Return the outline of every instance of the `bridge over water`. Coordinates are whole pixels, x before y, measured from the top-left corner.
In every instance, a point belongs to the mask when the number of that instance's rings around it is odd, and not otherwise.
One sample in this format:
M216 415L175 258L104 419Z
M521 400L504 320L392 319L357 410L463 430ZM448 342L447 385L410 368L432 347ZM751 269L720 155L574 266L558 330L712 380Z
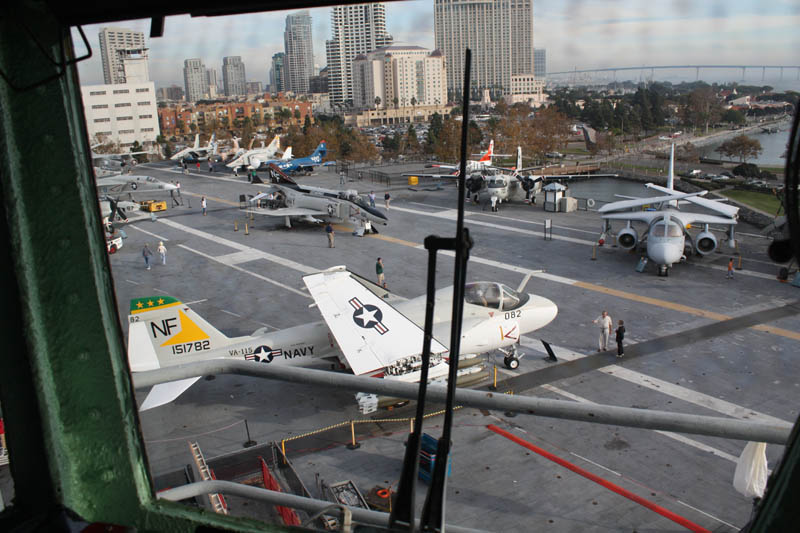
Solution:
M649 70L652 79L656 70L689 70L694 69L696 78L699 80L700 70L741 70L742 76L742 80L744 80L748 69L753 70L761 70L761 80L764 81L768 70L777 73L781 82L784 78L784 71L790 71L794 70L796 75L796 80L800 80L800 65L737 65L735 64L727 65L699 64L697 65L660 65L638 66L596 68L588 69L576 69L568 71L549 72L545 75L549 77L563 75L571 75L601 73L608 72L613 73L615 81L617 72L634 71L645 72Z

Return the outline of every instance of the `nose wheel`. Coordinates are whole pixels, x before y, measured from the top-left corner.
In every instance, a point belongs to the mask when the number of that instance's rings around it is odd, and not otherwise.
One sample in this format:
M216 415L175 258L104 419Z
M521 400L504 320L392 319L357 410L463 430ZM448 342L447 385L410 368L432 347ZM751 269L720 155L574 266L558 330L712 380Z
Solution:
M669 267L665 265L659 265L658 268L658 276L663 277L668 277L669 273Z
M508 368L512 370L516 370L520 364L520 359L525 355L521 352L520 352L516 346L512 346L511 350L502 349L501 347L500 351L504 354L503 364Z

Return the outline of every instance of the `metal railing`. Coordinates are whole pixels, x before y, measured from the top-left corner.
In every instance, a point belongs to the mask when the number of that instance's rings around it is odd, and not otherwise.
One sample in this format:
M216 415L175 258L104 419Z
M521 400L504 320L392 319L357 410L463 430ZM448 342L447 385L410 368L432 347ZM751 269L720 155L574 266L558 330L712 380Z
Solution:
M772 424L727 418L613 406L601 404L583 404L570 401L511 395L468 389L458 389L455 398L459 405L470 407L513 412L524 414L612 425L704 435L733 439L786 445L792 428L791 424ZM217 374L236 374L299 383L316 385L357 392L366 392L407 399L417 399L418 384L371 378L321 370L257 364L245 361L211 360L133 374L134 384L137 388L199 376ZM443 402L446 397L446 386L428 385L428 401Z

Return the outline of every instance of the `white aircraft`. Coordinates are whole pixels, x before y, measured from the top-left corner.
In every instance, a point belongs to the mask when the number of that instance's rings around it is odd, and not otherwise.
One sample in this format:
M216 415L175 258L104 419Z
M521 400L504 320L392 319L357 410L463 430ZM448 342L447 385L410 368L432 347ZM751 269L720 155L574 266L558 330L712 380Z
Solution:
M340 266L302 277L324 320L273 332L256 331L253 335L231 338L226 336L177 299L161 295L131 300L129 317L128 356L131 371L138 372L192 362L232 358L270 364L304 365L323 359L336 360L355 374L416 382L420 374L426 295L405 301ZM513 369L519 365L517 346L520 336L545 326L556 317L557 305L545 298L516 291L502 284L493 282L467 283L462 327L461 355L480 354L500 349L507 351L506 364ZM447 375L448 347L451 315L452 287L437 290L429 378L434 379ZM200 378L196 377L154 386L139 409L145 410L171 402Z
M199 134L196 134L194 144L192 147L187 147L172 155L170 159L174 161L179 161L185 158L191 159L194 162L207 159L209 153L216 153L216 148L217 144L215 140L215 134L213 134L205 148L199 146Z
M127 213L138 210L140 205L134 201L133 194L148 196L155 194L170 192L177 190L177 185L163 182L151 176L137 175L118 175L95 179L102 218L108 217L112 221L118 216L122 221L127 221ZM123 200L121 195L127 195L129 199Z
M250 162L247 168L250 170L254 169L258 169L264 167L268 167L271 163L277 164L289 161L293 159L292 150L291 146L285 150L280 158L274 159L262 159L261 156L257 155L250 158Z
M468 160L466 166L466 173L468 175L474 172L478 172L492 166L492 158L495 157L507 156L507 154L494 154L494 140L491 140L487 151L482 154L478 160ZM439 168L451 170L449 174L403 174L404 178L412 176L419 177L442 178L458 178L460 170L458 165L438 164L429 164L425 168Z
M261 161L273 159L275 154L280 150L280 139L277 134L269 145L260 147L261 148L251 149L243 153L225 165L229 168L246 168L249 166L258 167Z
M325 222L342 223L353 221L366 228L366 223L387 225L389 219L381 210L371 206L354 190L343 191L327 189L299 184L278 168L276 164L271 163L268 168L268 176L266 185L259 177L255 178L254 184L264 184L259 193L249 200L250 206L246 212L273 217L284 217L286 227L291 228L291 218L298 218L311 222Z
M627 222L627 226L616 233L617 243L620 247L627 250L634 249L640 241L638 232L631 223L638 222L648 225L640 240L646 242L648 257L657 264L659 276L667 276L672 265L685 257L684 252L687 236L695 251L702 256L712 253L717 247L717 239L710 229L711 224L728 225L728 244L731 248L735 247L734 227L737 222L737 216L739 208L716 201L702 198L708 191L701 191L693 193L681 193L674 190L674 144L672 144L667 185L665 188L648 182L645 186L666 194L662 196L645 198L623 197L628 199L610 203L603 206L598 210L604 219L603 240L605 235L611 231L611 220L622 220ZM679 206L691 204L713 211L718 214L709 214L681 211ZM691 225L702 224L704 229L693 238L687 231ZM647 205L659 205L657 210L640 210Z

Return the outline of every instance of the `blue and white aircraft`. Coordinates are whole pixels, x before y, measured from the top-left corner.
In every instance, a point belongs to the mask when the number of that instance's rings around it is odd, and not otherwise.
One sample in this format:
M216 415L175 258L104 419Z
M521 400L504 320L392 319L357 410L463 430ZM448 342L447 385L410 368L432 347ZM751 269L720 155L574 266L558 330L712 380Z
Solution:
M310 174L315 167L322 164L322 159L327 155L327 145L323 139L311 155L306 157L288 160L289 161L278 161L273 163L285 174L300 173Z

